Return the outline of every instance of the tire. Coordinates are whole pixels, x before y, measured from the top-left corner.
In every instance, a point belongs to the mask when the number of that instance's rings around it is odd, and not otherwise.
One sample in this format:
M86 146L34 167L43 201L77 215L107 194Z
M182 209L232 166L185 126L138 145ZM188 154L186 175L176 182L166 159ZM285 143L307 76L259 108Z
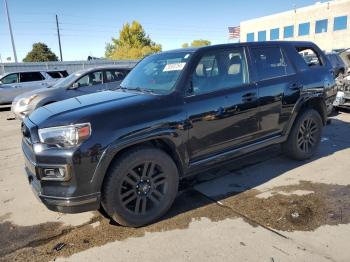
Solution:
M102 191L102 206L106 212L114 221L123 226L138 227L146 225L160 218L171 206L177 194L178 190L179 179L178 170L176 165L170 156L160 149L149 147L139 147L126 152L122 155L114 162L106 175Z
M321 139L323 125L322 120L320 114L316 110L312 109L307 109L301 113L296 120L293 126L286 142L282 144L282 149L285 154L290 157L297 160L305 160L311 158L316 152L319 146Z

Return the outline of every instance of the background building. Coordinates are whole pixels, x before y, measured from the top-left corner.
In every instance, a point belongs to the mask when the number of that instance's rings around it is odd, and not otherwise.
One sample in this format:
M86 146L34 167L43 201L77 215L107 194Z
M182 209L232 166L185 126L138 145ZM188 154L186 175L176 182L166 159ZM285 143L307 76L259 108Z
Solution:
M350 0L335 0L322 3L319 2L313 5L268 16L241 22L240 27L240 38L241 42L261 41L280 40L289 40L312 41L319 45L322 50L329 51L350 48Z

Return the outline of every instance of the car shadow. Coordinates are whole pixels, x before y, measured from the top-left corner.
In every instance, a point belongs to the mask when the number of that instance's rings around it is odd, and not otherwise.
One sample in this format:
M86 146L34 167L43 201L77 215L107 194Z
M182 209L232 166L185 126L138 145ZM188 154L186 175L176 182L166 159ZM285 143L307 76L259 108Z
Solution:
M340 151L350 148L350 124L338 119L332 119L332 124L325 127L319 149L315 156L308 160L304 161L298 161L287 158L282 153L279 145L269 147L242 157L233 160L223 166L214 168L206 172L184 180L180 186L180 192L171 209L161 220L165 220L204 206L215 203L245 192L282 175L292 170L320 159L334 154ZM204 193L202 191L211 193L209 194Z

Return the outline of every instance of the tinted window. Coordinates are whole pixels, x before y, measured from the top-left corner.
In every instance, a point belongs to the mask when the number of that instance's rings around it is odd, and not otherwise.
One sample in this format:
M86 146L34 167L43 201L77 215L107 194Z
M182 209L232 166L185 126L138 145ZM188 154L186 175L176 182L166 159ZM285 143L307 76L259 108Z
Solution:
M301 23L303 24L299 24L299 30L298 35L301 36L309 35L310 31L310 23Z
M105 78L106 83L110 82L114 82L123 80L125 77L125 73L119 70L106 70L105 72L106 80Z
M12 74L8 75L1 79L2 84L8 84L17 83L18 81L18 74Z
M347 16L341 16L339 17L335 17L334 20L334 31L340 30L347 29Z
M294 26L288 26L284 27L284 38L290 38L294 36Z
M242 48L222 51L211 52L201 58L196 67L192 75L192 85L194 94L200 94L217 91L222 89L238 87L248 82L248 75L245 54Z
M24 73L20 73L20 82L28 82L39 81L44 80L44 78L40 72L28 72Z
M254 42L254 33L248 33L247 36L247 42Z
M279 28L274 28L276 29L271 29L270 32L270 40L278 40L279 38Z
M69 75L67 71L63 70L65 71L60 71L60 72L63 77L67 77Z
M266 31L259 31L258 34L258 41L266 41Z
M316 20L315 33L322 33L327 32L328 22L328 21L329 20L326 19L317 21Z
M261 80L283 76L290 74L294 72L294 70L290 64L288 64L286 59L282 51L279 47L267 47L261 48L253 48L252 50L253 58Z
M47 72L47 74L48 74L53 78L62 78L62 75L58 72L53 71L55 72Z

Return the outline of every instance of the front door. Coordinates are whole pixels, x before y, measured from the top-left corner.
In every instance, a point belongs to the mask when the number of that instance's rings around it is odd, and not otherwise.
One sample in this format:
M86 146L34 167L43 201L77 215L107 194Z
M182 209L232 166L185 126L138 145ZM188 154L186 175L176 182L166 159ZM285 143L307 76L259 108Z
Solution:
M245 53L243 48L233 48L231 49L219 49L215 51L210 51L202 56L190 77L190 87L191 91L185 99L185 106L188 114L189 130L188 150L190 161L195 161L203 159L224 151L231 147L240 136L244 136L251 132L256 132L258 125L255 118L251 117L245 122L248 128L243 127L243 131L236 126L241 124L242 118L246 118L251 112L247 109L240 107L241 115L237 116L235 109L235 104L240 104L242 97L246 92L255 91L250 89L249 79ZM244 102L256 111L257 109L256 98L253 103L246 101ZM240 97L237 101L235 97Z
M103 72L101 71L95 71L97 72L92 72L87 74L83 76L78 80L76 82L79 88L68 90L73 93L73 96L78 96L97 92L103 90L105 85L103 81Z

